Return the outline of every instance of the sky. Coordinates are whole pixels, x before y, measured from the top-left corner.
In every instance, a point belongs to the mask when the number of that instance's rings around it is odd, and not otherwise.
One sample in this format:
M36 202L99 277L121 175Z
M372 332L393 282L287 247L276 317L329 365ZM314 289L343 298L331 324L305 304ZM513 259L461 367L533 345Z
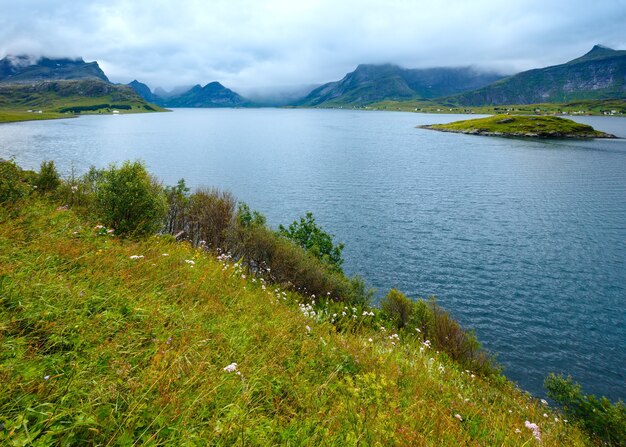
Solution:
M10 53L54 57L81 57L88 61L97 61L112 81L126 83L136 78L152 87L167 88L218 81L226 86L246 95L293 89L340 79L361 63L393 63L409 68L468 66L510 74L529 69L564 63L589 51L595 43L618 49L626 49L626 0L439 0L176 0L0 0L0 59Z

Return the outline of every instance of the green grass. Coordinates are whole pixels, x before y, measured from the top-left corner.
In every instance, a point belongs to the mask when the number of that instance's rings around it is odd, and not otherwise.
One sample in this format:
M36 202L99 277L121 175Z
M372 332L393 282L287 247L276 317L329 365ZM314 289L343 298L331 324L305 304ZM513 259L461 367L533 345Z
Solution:
M618 116L626 116L626 100L622 99L612 100L586 100L563 103L520 104L493 106L460 106L456 104L422 100L400 101L380 101L361 108L373 110L383 110L428 113L455 114L484 114L493 115L497 114L520 115L529 115L533 114L540 115L588 115L601 116L605 115Z
M456 121L452 123L421 126L424 128L449 132L499 136L532 137L551 138L596 138L611 137L611 135L596 130L591 126L574 122L568 119L550 116L509 116L498 115L489 117L469 120Z
M522 446L540 445L524 425L526 420L539 424L543 446L591 446L589 439L555 413L501 378L485 379L462 369L446 357L422 346L416 338L403 335L397 340L359 311L346 309L345 330L339 333L322 307L307 317L298 305L308 299L246 275L236 266L167 237L121 240L77 216L74 212L35 197L0 210L0 444L13 445L353 445ZM223 370L235 361L239 374Z
M7 122L74 117L75 113L63 110L70 108L86 108L98 105L107 105L95 110L83 111L79 114L112 114L115 109L121 114L134 113L158 112L166 110L153 104L149 104L136 94L130 87L108 84L102 81L86 80L79 81L55 81L33 84L0 84L0 123ZM123 109L115 108L114 105L123 105Z

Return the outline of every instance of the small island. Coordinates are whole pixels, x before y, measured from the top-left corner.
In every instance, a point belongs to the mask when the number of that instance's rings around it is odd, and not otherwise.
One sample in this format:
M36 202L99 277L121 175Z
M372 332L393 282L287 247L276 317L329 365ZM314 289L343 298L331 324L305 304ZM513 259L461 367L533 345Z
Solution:
M519 137L565 139L610 138L618 138L614 135L595 130L592 126L578 123L571 120L552 116L519 116L497 115L492 117L458 121L447 124L423 125L418 128L437 130L444 132L450 132L477 135L509 137Z

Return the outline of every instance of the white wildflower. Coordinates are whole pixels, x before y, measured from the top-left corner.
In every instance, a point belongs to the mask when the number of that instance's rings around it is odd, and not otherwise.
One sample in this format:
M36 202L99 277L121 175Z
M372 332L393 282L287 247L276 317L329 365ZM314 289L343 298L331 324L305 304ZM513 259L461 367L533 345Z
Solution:
M133 260L137 259L141 259L145 257L142 255L133 255L129 257Z
M235 362L232 363L223 368L224 371L230 373L235 372L237 369L237 363L233 363Z

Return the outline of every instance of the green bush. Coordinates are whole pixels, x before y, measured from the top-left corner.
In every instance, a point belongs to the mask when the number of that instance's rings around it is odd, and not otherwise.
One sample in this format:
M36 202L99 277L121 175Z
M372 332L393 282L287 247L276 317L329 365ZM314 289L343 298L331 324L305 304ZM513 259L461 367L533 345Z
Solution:
M24 171L17 166L13 160L0 160L0 203L9 202L13 202L27 195L32 189L28 182Z
M566 378L560 375L550 374L545 380L544 385L548 392L548 396L561 406L566 416L576 423L589 434L608 446L626 446L626 406L622 401L612 404L606 397L598 398L593 395L584 395L579 384L575 383L571 377Z
M342 257L342 251L345 246L341 243L333 245L333 236L326 232L319 226L317 225L311 212L307 212L305 216L298 221L294 221L287 229L280 224L278 233L293 241L336 271L341 271L341 267L344 261Z
M167 212L167 205L166 198L163 188L150 176L141 162L130 162L126 161L119 168L113 164L99 175L92 174L96 177L95 196L96 214L105 226L114 228L117 234L124 235L140 235L154 233L161 229Z
M37 177L34 183L37 188L39 192L48 192L56 190L59 186L61 182L60 179L59 174L53 161L43 161L40 166L40 169Z
M383 316L395 329L420 338L430 346L445 352L451 358L468 368L483 375L497 375L500 371L494 360L481 347L474 333L463 329L460 324L438 305L433 297L427 301L421 300L413 301L397 290L393 289L380 301L380 308Z
M392 322L396 328L401 329L405 327L408 324L415 307L414 303L403 294L396 289L391 289L385 297L380 301L380 308L386 318Z

